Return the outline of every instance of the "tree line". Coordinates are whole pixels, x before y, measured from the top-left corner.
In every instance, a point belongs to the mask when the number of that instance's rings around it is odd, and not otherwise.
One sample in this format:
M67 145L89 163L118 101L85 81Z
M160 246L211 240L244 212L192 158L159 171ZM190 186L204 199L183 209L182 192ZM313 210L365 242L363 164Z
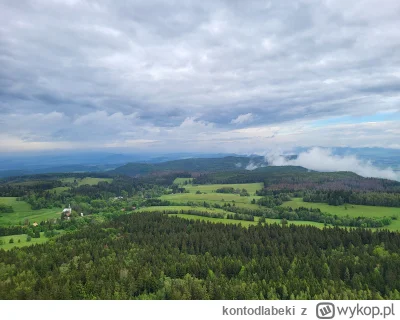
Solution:
M307 191L303 197L303 201L308 202L321 202L336 206L341 205L346 203L350 204L365 205L375 206L396 207L400 207L400 193L374 192L357 192L350 190L340 190L330 191L319 190L315 191Z

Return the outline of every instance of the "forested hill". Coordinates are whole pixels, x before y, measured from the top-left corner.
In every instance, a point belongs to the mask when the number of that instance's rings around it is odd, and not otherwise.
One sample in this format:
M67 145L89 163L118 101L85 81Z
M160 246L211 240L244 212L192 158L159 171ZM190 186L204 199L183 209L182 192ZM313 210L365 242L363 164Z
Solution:
M229 171L235 171L244 170L249 164L253 168L259 166L266 166L267 164L262 156L245 157L243 156L230 156L222 158L193 158L169 161L155 164L145 163L130 163L123 166L119 167L109 173L132 176L147 174L154 172L177 171L204 172Z

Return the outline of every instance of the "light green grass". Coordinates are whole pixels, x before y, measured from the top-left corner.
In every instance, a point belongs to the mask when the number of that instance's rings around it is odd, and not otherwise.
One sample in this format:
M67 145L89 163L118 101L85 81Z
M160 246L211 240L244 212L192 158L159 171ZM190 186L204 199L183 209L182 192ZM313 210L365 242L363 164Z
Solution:
M2 240L4 244L0 245L0 249L9 250L13 248L14 247L19 247L30 246L35 244L39 244L47 242L50 239L44 236L44 232L41 232L41 237L39 238L34 238L32 237L30 242L26 242L27 236L28 235L24 234L7 236L4 236L0 237L0 240ZM10 238L14 239L14 243L9 244ZM20 240L20 243L18 243L18 240Z
M186 181L190 184L193 180L193 178L176 178L173 183L177 185L184 185L185 181Z
M111 183L113 179L111 178L97 178L88 177L81 179L78 183L79 186L84 185L96 185L100 182L106 182Z
M95 185L99 183L100 182L106 182L111 183L113 179L111 178L100 178L86 177L81 179L81 178L68 177L68 178L59 179L63 182L66 183L74 183L75 179L78 183L78 186L85 185Z
M36 210L32 210L30 205L24 201L17 201L15 197L0 197L0 203L2 203L13 207L14 211L13 213L0 213L0 226L4 226L17 225L20 223L24 223L24 219L28 219L31 223L44 221L50 219L59 218L62 210L61 208L45 209Z
M251 209L256 209L260 206L250 203L253 199L257 200L262 197L254 195L256 191L263 188L263 183L250 183L248 184L222 184L200 185L187 185L183 187L190 192L188 193L174 194L164 195L159 198L179 204L185 205L188 201L201 204L205 201L206 202L215 204L217 203L222 206L225 203L231 203L235 202L235 205L239 207L243 207ZM238 194L216 193L215 190L225 187L229 187L243 189L247 190L251 196L243 197ZM196 194L197 190L201 192L201 194ZM176 178L179 179L186 179L184 178Z
M388 217L397 216L400 220L400 208L387 207L373 206L355 205L349 204L337 206L332 206L325 203L317 203L305 202L300 198L294 198L290 201L284 202L281 206L289 206L293 208L293 209L301 207L312 208L319 208L323 212L329 213L335 215L341 216L360 217Z
M81 180L73 177L69 177L67 178L63 178L59 180L62 181L64 183L74 183L75 178L77 181Z
M226 187L231 187L235 189L246 189L251 196L255 195L255 192L262 189L263 187L263 183L249 183L247 184L221 184L199 185L190 185L184 186L185 188L186 189L192 193L196 193L196 191L211 193L215 192L218 189ZM222 194L220 195L224 195L226 194Z
M50 189L51 192L56 192L56 194L61 194L61 193L70 189L69 187L58 187Z
M392 223L384 228L393 231L400 231L400 208L387 207L375 206L371 206L355 205L349 204L337 206L332 206L325 203L317 203L305 202L300 198L294 198L290 201L285 202L281 205L291 207L294 209L299 207L314 208L319 208L323 212L339 216L348 216L356 218L359 217L390 217L394 216L397 217L397 220L392 220Z
M30 246L36 244L41 244L47 242L51 239L53 239L61 235L66 231L63 230L57 230L58 235L55 236L51 238L48 238L44 236L44 232L40 233L41 237L39 238L34 238L32 237L30 242L26 241L28 235L24 234L7 236L2 236L1 235L0 240L2 240L4 244L0 245L0 249L9 250L15 247L19 248L21 247ZM14 239L14 243L9 244L9 242L12 237ZM18 243L18 240L20 240L20 243Z

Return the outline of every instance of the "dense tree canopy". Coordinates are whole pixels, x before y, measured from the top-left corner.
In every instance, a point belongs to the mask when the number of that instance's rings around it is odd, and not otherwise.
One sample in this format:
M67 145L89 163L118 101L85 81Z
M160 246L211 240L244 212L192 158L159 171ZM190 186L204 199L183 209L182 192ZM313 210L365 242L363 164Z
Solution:
M322 230L312 227L282 227L278 225L252 226L247 229L240 226L208 223L168 217L162 214L150 213L115 216L105 223L96 223L46 244L8 251L0 251L0 299L378 299L382 298L400 299L400 234L386 231L372 232L364 229L348 230L333 228Z

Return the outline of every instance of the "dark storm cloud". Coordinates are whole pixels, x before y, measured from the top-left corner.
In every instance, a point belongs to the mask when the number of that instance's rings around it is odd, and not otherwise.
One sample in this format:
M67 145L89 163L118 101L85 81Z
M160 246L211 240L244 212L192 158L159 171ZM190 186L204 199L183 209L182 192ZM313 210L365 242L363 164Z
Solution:
M382 111L396 112L399 108L400 58L400 3L396 0L356 1L332 0L264 1L165 1L26 0L1 2L0 8L0 114L7 125L0 128L0 136L10 141L29 140L50 143L55 141L78 142L84 137L88 141L122 146L127 136L140 141L148 139L165 141L165 146L184 134L189 139L209 139L206 134L238 137L234 130L251 127L270 126L275 128L265 130L265 137L279 137L279 132L290 134L282 123L312 121L329 117L372 115ZM383 135L377 143L392 143L395 137ZM337 142L337 137L324 141L330 145ZM55 127L43 127L51 121Z

